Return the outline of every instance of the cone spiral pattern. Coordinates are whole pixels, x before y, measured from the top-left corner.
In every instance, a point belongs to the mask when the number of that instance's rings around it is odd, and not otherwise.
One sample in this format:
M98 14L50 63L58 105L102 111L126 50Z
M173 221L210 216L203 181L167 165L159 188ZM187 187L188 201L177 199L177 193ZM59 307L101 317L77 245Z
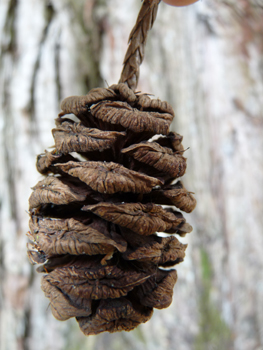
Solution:
M185 174L186 160L183 156L182 136L168 130L175 113L169 104L132 91L125 83L94 89L85 96L67 98L62 103L62 111L56 121L56 128L52 130L55 143L54 150L37 156L37 170L46 177L35 186L29 199L30 223L28 254L31 261L40 265L37 270L44 273L41 287L49 299L53 316L62 321L74 316L85 335L103 332L128 331L150 319L154 308L160 309L168 307L172 300L173 288L177 278L176 270L169 268L183 261L186 246L179 242L175 236L159 237L155 232L162 232L183 236L193 229L175 207L189 213L195 208L195 199L184 187L181 181L173 181ZM77 122L70 118L68 114L73 114L78 118Z

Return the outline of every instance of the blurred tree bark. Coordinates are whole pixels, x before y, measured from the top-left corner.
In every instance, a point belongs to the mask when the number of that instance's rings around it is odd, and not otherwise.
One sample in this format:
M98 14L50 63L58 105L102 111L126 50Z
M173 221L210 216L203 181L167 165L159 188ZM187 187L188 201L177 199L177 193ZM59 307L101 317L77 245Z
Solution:
M182 242L188 242L187 257L178 269L179 278L175 288L174 301L170 308L155 313L151 321L131 333L106 334L84 338L74 320L63 323L56 321L52 316L40 287L40 277L28 263L26 255L27 207L31 188L42 178L35 170L35 156L53 144L51 133L59 107L60 100L70 95L84 94L93 87L117 83L121 70L129 32L134 24L141 2L137 0L49 0L1 0L0 5L0 93L1 97L0 128L0 281L0 350L131 349L172 349L176 350L207 349L261 350L263 346L263 256L261 252L263 245L263 97L263 6L261 0L204 0L186 8L174 8L161 3L156 23L149 37L138 90L152 94L171 103L175 110L174 130L183 135L188 161L187 187L196 193L198 206L188 219L195 230Z

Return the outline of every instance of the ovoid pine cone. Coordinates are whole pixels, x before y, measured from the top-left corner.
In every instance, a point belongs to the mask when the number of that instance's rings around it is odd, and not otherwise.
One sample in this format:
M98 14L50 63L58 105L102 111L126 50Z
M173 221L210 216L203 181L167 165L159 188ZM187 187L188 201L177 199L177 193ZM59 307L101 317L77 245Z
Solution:
M61 321L75 316L82 331L87 335L103 332L128 331L150 319L154 308L162 309L168 307L172 300L173 288L177 278L176 270L159 268L170 267L183 261L186 247L173 236L159 237L155 232L162 232L183 236L192 230L180 212L175 210L174 206L185 212L192 212L196 203L191 193L186 190L181 182L173 181L185 174L186 160L183 156L182 136L168 130L174 114L170 105L157 99L152 99L145 94L134 93L126 84L122 83L105 88L93 89L85 96L67 98L62 103L62 111L56 121L56 128L52 130L56 148L37 157L37 170L46 177L35 186L29 200L30 226L28 254L32 262L42 265L36 270L43 273L42 288L49 299L53 315ZM78 118L78 123L65 116L72 113Z

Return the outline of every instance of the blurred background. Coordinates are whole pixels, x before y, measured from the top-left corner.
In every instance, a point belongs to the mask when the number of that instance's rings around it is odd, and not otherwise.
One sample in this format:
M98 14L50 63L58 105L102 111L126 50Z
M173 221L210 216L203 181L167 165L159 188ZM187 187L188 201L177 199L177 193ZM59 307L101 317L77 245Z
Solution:
M172 129L184 136L185 155L188 159L188 167L184 182L187 188L195 193L198 203L194 212L186 217L194 228L193 232L181 241L188 244L186 259L178 268L178 281L175 286L173 303L167 310L156 310L152 320L129 333L103 334L87 337L80 332L75 320L60 322L54 319L40 286L40 276L29 263L26 254L28 223L27 207L31 189L41 178L35 168L36 155L54 144L51 133L55 119L60 110L60 101L70 95L86 94L93 87L106 86L118 82L129 33L134 24L141 4L139 0L0 0L0 262L0 350L7 350L133 350L218 350L263 350L263 0L203 0L184 8L177 8L161 3L155 25L149 35L144 62L142 66L138 90L167 101L174 107L175 115Z

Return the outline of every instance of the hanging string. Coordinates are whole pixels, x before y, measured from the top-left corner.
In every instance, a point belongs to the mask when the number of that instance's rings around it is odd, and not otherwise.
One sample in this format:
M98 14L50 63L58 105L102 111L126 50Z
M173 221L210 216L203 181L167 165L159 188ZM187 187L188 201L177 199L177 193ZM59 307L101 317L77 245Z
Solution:
M129 38L129 44L124 60L123 64L123 68L119 82L120 83L125 83L134 91L136 90L139 78L139 72L140 66L144 58L144 51L146 43L147 37L148 32L152 27L156 18L159 2L160 4L161 0L144 0L140 11L138 15L136 23L131 32Z

